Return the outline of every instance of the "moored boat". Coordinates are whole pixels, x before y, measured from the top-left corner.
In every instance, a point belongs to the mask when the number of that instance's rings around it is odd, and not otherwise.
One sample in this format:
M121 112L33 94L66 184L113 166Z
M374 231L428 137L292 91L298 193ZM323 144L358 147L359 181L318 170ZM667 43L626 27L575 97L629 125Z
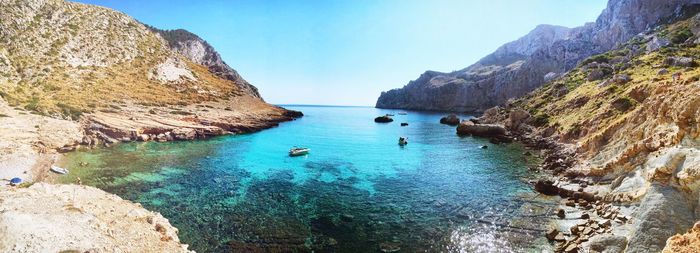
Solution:
M52 165L50 169L53 172L60 174L68 174L69 172L69 170L68 169L57 167L59 166Z
M308 148L299 148L295 147L295 148L290 149L289 154L289 156L299 156L306 155L309 153L310 149Z
M399 144L400 146L404 146L408 144L408 138L406 137L400 137L399 140Z

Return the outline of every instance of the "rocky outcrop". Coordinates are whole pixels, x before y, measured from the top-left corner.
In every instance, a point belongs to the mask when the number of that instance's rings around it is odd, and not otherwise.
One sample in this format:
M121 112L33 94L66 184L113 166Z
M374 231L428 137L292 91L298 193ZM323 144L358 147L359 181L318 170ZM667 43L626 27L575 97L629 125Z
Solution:
M477 124L471 121L464 120L457 128L457 135L470 135L482 137L501 137L506 136L507 132L506 128L502 125L492 124Z
M387 115L383 116L380 116L375 118L374 121L377 123L388 123L393 122L393 118Z
M693 207L682 193L671 187L659 185L653 185L643 199L639 208L639 213L636 217L634 225L634 232L629 239L629 243L627 251L631 253L642 252L660 252L664 247L668 238L678 233L682 233L688 229L688 225L695 223L694 211Z
M443 124L454 126L456 126L460 124L460 120L458 116L454 114L450 114L450 115L443 117L440 119L440 123Z
M449 73L428 71L402 88L383 92L377 100L376 108L391 108L478 112L503 103L512 98L520 97L542 85L546 79L571 70L582 60L590 56L608 51L636 35L661 23L682 15L684 10L700 3L698 0L611 0L596 22L572 29L553 26L539 26L527 35L513 42L506 44L490 55L485 57L473 65L461 70Z
M697 222L693 227L686 232L688 233L675 235L667 240L666 246L662 252L665 253L689 253L700 252L700 222Z
M195 34L183 29L169 30L163 30L148 26L153 31L157 33L165 39L172 50L181 54L193 62L207 67L211 72L220 77L234 82L245 94L262 99L256 87L249 83L238 74L239 73L225 63L218 52L207 42Z

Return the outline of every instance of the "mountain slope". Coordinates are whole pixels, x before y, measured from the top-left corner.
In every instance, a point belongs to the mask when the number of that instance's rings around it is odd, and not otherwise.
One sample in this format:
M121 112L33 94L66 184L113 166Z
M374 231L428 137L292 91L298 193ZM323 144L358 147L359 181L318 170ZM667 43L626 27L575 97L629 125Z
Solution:
M263 108L273 123L288 118L286 110L264 103L254 86L245 81L238 73L223 62L219 54L207 43L197 36L183 30L165 31L150 29L132 18L107 8L55 0L8 1L0 2L0 57L0 94L10 105L43 115L76 119L85 114L130 111L123 108L140 106L137 111L182 110L184 106L200 103L215 103L230 112L229 123L240 121L242 116L261 118L256 116ZM193 109L187 115L209 111Z
M250 84L244 79L233 69L225 63L219 54L209 43L192 33L183 29L171 30L163 30L148 26L148 28L157 33L167 41L171 49L187 58L195 63L208 67L209 71L224 79L232 81L242 90L247 94L254 97L262 99L256 87Z
M592 210L580 204L581 211L591 213L589 220L605 224L606 219L612 222L611 231L616 237L597 232L587 235L565 233L566 241L560 244L560 250L572 244L580 248L594 247L600 241L615 242L628 252L661 252L670 236L684 232L700 219L698 210L700 191L700 130L700 70L697 65L700 54L700 14L689 19L662 26L633 38L614 50L588 58L560 79L554 80L524 97L502 107L487 110L480 123L503 123L509 126L512 133L519 133L539 143L549 140L559 142L558 150L573 150L569 154L556 158L546 158L556 176L556 186L575 191L579 189L599 200L595 204L596 208L611 204L607 211ZM576 231L569 223L563 222L562 231ZM525 124L512 124L516 118Z
M478 112L503 103L509 99L521 96L533 90L552 78L562 74L576 66L578 62L592 55L605 52L626 41L656 24L681 15L691 6L700 4L698 0L611 0L596 22L572 29L549 26L540 26L524 37L514 42L506 44L495 52L469 67L452 73L444 73L429 71L402 88L383 92L377 100L375 107L432 110Z

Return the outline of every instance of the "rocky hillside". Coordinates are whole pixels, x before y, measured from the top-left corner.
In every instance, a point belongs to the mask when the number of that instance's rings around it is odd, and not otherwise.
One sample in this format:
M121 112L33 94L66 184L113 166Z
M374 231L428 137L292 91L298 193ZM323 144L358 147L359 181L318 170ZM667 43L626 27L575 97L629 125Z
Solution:
M556 176L554 185L576 191L581 188L581 196L590 196L594 203L564 198L565 206L578 207L582 210L564 209L562 216L578 212L587 213L578 225L562 220L561 226L562 236L557 241L560 249L593 249L601 244L620 248L628 252L660 252L671 235L686 232L699 219L700 173L700 71L697 64L700 53L700 14L688 19L661 26L633 38L611 51L588 58L561 78L552 81L521 99L487 111L479 123L504 123L511 133L523 136L532 143L559 143L551 146L554 155L545 159L547 168ZM683 248L684 237L675 237L673 248ZM611 228L600 233L601 224ZM558 190L558 195L565 196L566 190Z
M571 29L552 26L540 26L524 37L518 40L505 45L473 65L461 70L450 73L427 71L418 78L402 88L384 92L380 96L376 104L377 108L390 108L474 112L479 112L496 105L502 104L509 99L519 97L533 90L548 81L572 69L582 60L592 55L605 52L628 40L639 33L657 25L680 17L696 8L700 1L696 0L610 0L607 7L595 22Z
M196 35L184 29L170 30L163 30L148 26L148 28L157 33L167 41L170 48L184 56L193 62L207 67L209 71L224 79L232 81L242 90L248 95L262 99L256 87L250 84L244 79L233 69L225 63L217 51L208 43Z
M199 37L184 31L159 31L155 33L137 21L121 13L105 8L55 0L34 0L30 1L1 1L0 6L3 18L0 22L0 67L1 96L10 103L41 114L71 116L107 108L126 100L162 105L227 99L238 96L260 97L255 88L248 83L222 61L218 53Z
M126 15L106 8L57 0L40 0L20 1L7 0L0 3L0 96L16 109L57 118L86 121L85 125L90 125L92 120L103 114L114 114L110 118L125 118L124 122L115 122L117 126L126 126L129 136L113 136L109 121L100 121L100 127L93 126L88 132L103 132L94 136L103 140L109 137L134 139L145 132L155 136L182 126L197 129L215 124L219 132L243 132L267 127L299 115L263 102L255 87L246 82L237 72L224 63L219 54L207 43L197 36L183 30L165 31L149 28ZM182 121L154 131L153 124L147 121L139 122L137 117L158 121L169 119Z

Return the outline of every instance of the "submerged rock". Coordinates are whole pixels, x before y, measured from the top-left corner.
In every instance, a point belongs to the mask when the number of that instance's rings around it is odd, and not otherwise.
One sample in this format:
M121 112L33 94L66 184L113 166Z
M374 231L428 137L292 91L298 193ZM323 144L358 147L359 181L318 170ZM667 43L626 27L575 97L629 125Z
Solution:
M380 243L379 245L381 252L387 253L398 252L401 250L400 244L399 243L389 242L383 242L385 243Z

